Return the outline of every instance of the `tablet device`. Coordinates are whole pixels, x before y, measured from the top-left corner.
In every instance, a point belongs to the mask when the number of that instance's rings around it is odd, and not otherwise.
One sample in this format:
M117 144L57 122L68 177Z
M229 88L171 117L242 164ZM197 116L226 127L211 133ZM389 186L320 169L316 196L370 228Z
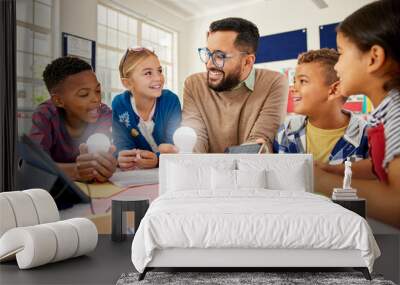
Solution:
M245 145L233 146L226 148L224 152L226 153L235 154L244 153L251 154L255 153L255 154L259 153L260 150L262 146L262 144L247 144Z
M90 201L90 197L85 194L57 165L47 153L26 135L23 135L19 140L17 146L17 151L19 158L17 173L17 188L20 190L31 188L42 188L48 191L54 199L59 209L62 209L70 207L74 204L82 202L86 203Z

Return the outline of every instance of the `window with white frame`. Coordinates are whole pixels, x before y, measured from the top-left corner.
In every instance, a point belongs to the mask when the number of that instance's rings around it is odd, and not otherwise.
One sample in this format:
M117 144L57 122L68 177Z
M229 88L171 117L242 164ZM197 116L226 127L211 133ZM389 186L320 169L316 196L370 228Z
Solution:
M52 0L16 0L17 34L17 104L18 130L19 134L25 133L29 132L31 125L31 117L37 105L49 98L49 95L42 79L42 73L47 64L50 63L53 57L52 34L52 23L53 5Z
M132 46L136 46L138 42L138 21L132 17L129 16L114 9L99 4L98 7L97 44L97 56L96 71L98 78L102 85L102 89L105 103L110 104L114 96L122 91L123 87L121 83L118 69L120 60L127 48Z
M120 60L128 47L144 46L154 50L159 57L165 77L165 84L164 88L175 90L174 82L173 45L174 32L169 31L142 21L129 14L101 3L97 6L98 17L97 30L97 40L96 73L102 85L102 89L104 96L103 101L110 106L113 97L124 90L120 80L118 67Z
M159 28L143 22L142 27L142 37L141 41L143 46L148 48L153 49L158 56L161 64L162 65L165 78L165 88L174 89L173 82L173 34L169 32Z

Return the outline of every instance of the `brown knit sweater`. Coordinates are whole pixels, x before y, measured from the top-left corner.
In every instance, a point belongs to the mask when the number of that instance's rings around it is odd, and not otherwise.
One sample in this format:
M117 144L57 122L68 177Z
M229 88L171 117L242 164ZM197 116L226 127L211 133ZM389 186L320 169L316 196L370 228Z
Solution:
M223 153L226 147L252 142L259 138L266 139L268 148L272 151L272 143L278 128L286 114L288 91L288 85L287 80L282 74L265 69L256 69L254 88L253 92L244 85L235 90L220 92L215 92L207 86L207 76L205 72L191 75L185 80L183 100L183 120L182 125L191 127L196 131L198 138L194 151L202 153Z

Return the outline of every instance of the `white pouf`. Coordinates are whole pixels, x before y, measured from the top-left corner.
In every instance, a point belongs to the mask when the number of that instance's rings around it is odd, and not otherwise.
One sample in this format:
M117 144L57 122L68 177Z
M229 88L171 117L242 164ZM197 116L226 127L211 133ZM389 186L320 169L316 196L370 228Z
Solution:
M29 195L21 191L15 191L11 192L4 192L0 194L6 198L9 202L13 211L17 227L31 226L39 223L38 216L34 205L32 200Z
M55 262L85 254L95 249L98 241L98 234L97 229L93 222L85 218L77 218L61 221L59 221L59 213L56 205L52 197L47 191L40 189L31 189L23 191L17 191L0 193L0 262L8 260L16 259L20 269L27 269L43 265L48 263Z
M5 196L0 195L0 237L6 232L11 229L17 227L16 222L13 210L10 203L7 198L3 197Z
M42 189L29 189L22 192L29 195L33 202L35 206L39 221L39 224L49 223L57 221L60 219L58 210L55 202L51 195L46 191Z

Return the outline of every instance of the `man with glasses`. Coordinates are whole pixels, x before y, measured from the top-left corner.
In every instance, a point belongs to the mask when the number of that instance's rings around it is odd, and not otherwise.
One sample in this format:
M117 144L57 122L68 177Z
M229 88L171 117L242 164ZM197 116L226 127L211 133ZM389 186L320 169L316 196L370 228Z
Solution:
M288 93L288 82L282 74L265 69L257 69L253 67L255 60L255 54L258 46L259 36L258 28L252 23L240 18L227 18L211 23L207 37L207 47L198 49L200 59L205 63L207 72L199 73L192 75L186 79L184 88L183 109L183 121L182 125L191 127L196 131L198 138L194 151L204 153L221 153L228 147L248 143L264 143L271 151L274 136L286 113L286 109Z

